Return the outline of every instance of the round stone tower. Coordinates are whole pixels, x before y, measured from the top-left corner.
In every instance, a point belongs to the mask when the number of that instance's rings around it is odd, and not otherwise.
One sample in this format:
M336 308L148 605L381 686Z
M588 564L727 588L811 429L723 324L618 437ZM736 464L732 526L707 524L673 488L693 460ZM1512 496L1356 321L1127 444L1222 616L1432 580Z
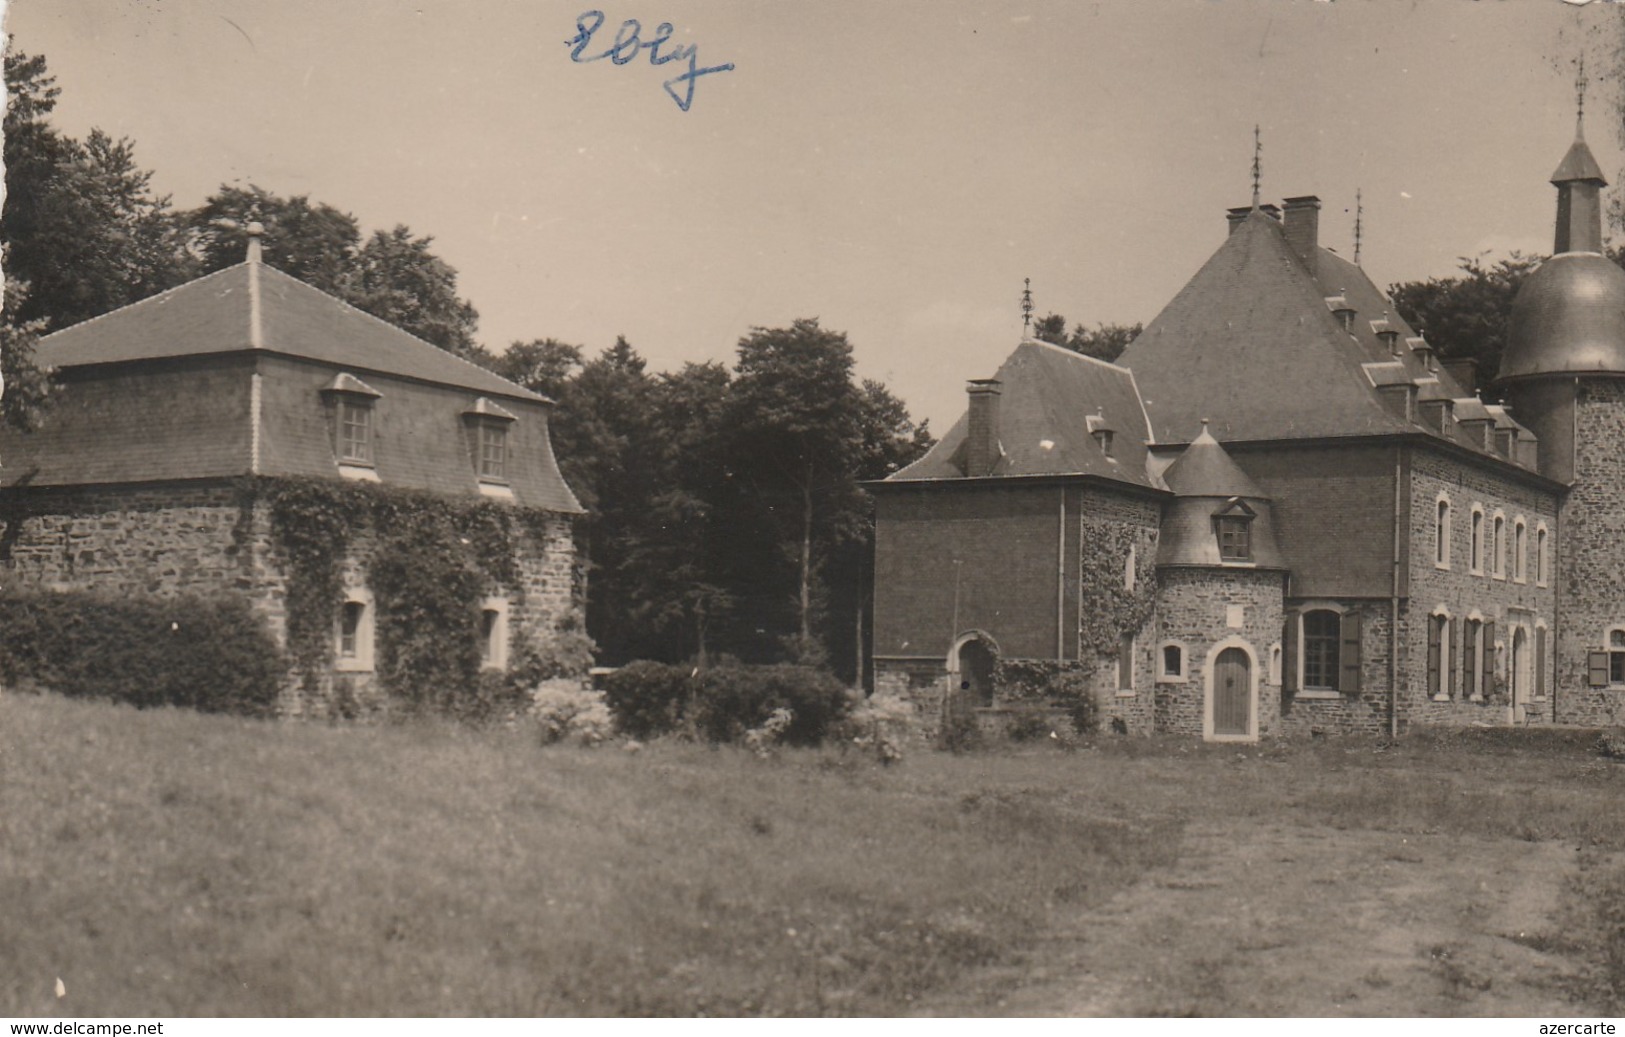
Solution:
M1176 497L1165 509L1158 544L1158 643L1156 647L1155 725L1158 730L1197 733L1214 740L1252 740L1275 729L1280 719L1280 660L1285 566L1274 533L1269 499L1211 435L1204 420L1201 432L1163 475Z
M1600 192L1607 182L1579 130L1551 181L1558 190L1554 255L1528 276L1515 299L1499 375L1514 416L1538 436L1538 471L1571 487L1560 505L1556 545L1557 639L1552 660L1556 721L1578 723L1621 723L1625 715L1613 715L1625 705L1625 273L1603 253ZM1614 651L1621 652L1618 666L1611 665Z

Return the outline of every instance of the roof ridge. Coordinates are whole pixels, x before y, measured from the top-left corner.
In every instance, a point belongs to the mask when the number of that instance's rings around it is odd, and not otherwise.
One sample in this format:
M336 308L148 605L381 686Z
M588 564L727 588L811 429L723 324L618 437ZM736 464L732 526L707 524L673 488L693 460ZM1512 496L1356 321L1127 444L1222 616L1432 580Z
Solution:
M498 379L523 393L528 393L550 404L556 404L554 400L545 395L526 388L449 350L436 345L358 307L353 304L318 287L262 262L262 266L292 283L317 293L362 316L427 347L442 353L474 370Z
M47 332L40 340L41 342L69 330L85 327L94 323L161 299L208 280L247 266L246 262L226 267L200 276L154 294L85 319Z
M1128 367L1109 361L1040 339L1023 339L1017 348L1027 345L1036 345L1059 353L1065 356L1091 362L1119 372L1128 372Z

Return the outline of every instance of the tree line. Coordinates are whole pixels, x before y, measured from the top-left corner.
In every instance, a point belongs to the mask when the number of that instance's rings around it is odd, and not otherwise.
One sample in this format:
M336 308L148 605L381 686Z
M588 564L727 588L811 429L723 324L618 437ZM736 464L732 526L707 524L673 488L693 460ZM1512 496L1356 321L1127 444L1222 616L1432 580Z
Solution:
M605 663L644 658L705 664L722 655L756 663L785 659L826 664L847 680L858 678L866 639L873 523L862 481L882 478L924 453L932 435L883 384L854 378L852 347L845 335L807 317L782 328L753 328L739 341L734 364L690 363L673 372L655 372L624 337L593 357L583 347L543 337L491 351L477 340L478 312L458 291L456 271L404 224L364 236L356 217L304 196L283 197L255 185L223 185L197 209L178 209L151 189L152 172L137 165L134 142L94 130L81 141L60 132L48 119L60 93L43 57L12 51L4 58L8 103L4 122L7 193L0 221L7 281L0 333L5 422L26 429L49 420L49 378L33 360L36 338L242 261L248 222L262 223L265 262L423 339L554 399L550 433L564 477L589 511L577 531L586 622Z

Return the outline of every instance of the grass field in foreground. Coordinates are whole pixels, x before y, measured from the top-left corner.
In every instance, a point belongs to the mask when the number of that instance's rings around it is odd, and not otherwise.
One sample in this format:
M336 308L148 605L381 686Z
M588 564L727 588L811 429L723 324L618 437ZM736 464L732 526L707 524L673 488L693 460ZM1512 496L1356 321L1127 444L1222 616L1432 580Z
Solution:
M1177 858L1185 821L1232 817L1241 835L1252 819L1527 839L1570 838L1603 850L1625 849L1625 814L1617 806L1625 770L1560 734L1535 747L1463 738L1415 738L1394 749L1359 741L1216 747L1163 739L1107 740L1073 753L1044 748L957 756L918 751L891 769L837 749L785 752L765 761L742 752L660 742L639 752L538 746L528 733L424 723L373 728L280 724L8 694L0 711L0 1015L354 1015L897 1014L976 968L1017 955L1056 913L1088 908Z

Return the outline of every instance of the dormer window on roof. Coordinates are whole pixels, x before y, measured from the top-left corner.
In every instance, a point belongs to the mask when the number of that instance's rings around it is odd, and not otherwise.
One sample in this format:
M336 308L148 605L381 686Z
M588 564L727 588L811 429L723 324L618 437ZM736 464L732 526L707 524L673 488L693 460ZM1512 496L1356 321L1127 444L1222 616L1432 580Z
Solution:
M1115 430L1108 424L1101 410L1095 414L1086 416L1086 424L1089 434L1096 440L1105 456L1109 459L1113 457L1112 443Z
M1325 301L1328 308L1333 314L1344 331L1351 331L1356 312L1342 293L1334 296L1326 296Z
M374 435L374 407L381 394L350 373L340 373L320 391L328 406L334 453L341 475L351 478L375 480Z
M1249 562L1253 560L1251 540L1251 523L1257 514L1239 498L1232 497L1213 516L1214 532L1218 541L1220 558L1224 562Z
M508 455L508 432L516 416L484 396L480 397L463 415L470 434L470 451L477 476L484 490L487 485L505 488L509 480Z

